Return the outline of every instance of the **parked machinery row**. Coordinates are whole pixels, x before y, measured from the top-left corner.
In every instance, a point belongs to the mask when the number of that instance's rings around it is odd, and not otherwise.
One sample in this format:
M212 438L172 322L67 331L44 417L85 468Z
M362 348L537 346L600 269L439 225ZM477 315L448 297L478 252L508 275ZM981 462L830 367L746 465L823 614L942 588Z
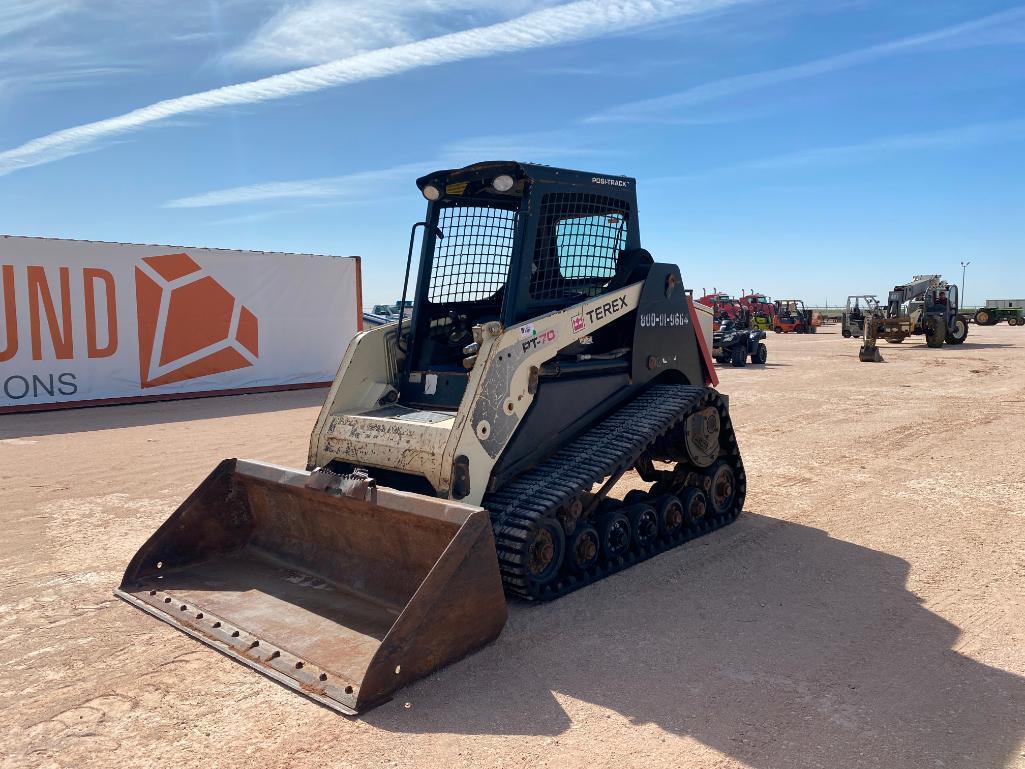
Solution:
M767 331L771 330L776 333L815 333L822 322L821 316L807 308L802 299L773 300L767 296L752 290L738 299L714 289L712 293L706 293L697 301L712 309L714 321L713 357L721 363L730 363L735 366L744 366L748 360L755 364L764 364L767 359L767 348L764 341Z

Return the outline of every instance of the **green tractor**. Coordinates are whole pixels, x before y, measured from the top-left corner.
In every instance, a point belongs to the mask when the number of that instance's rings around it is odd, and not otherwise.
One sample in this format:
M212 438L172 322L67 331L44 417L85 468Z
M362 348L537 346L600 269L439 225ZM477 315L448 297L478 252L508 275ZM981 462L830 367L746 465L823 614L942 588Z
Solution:
M980 326L992 326L997 324L1002 321L1006 321L1009 326L1018 326L1025 325L1025 312L1022 307L1010 307L1006 308L988 307L977 308L974 317L975 323Z

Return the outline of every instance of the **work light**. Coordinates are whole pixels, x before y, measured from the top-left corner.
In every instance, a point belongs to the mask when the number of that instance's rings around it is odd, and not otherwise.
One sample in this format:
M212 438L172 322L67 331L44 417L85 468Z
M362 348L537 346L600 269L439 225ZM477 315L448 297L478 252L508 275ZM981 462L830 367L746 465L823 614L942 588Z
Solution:
M496 177L493 181L492 186L498 192L503 193L507 192L513 188L515 182L512 176L505 174Z

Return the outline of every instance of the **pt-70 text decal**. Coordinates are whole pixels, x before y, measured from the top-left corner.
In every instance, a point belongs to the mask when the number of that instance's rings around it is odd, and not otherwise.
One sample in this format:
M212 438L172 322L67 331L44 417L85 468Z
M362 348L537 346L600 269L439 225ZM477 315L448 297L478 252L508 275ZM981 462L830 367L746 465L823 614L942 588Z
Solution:
M529 353L547 344L555 341L556 337L556 333L555 329L549 329L542 332L537 332L535 336L529 338L521 341L521 345L523 353Z

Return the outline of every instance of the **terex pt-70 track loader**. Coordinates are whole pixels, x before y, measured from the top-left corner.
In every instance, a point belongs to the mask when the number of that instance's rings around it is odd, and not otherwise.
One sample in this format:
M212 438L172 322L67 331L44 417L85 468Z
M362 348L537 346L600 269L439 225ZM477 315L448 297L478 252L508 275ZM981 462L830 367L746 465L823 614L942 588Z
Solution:
M421 253L411 317L358 334L350 344L312 434L307 472L226 459L139 551L126 571L118 595L200 640L335 709L351 714L384 700L391 692L495 639L507 618L504 593L528 600L550 600L733 521L744 505L745 477L724 397L708 387L716 381L704 336L676 265L657 263L640 246L634 179L498 161L430 174L417 182L428 203ZM631 468L647 483L619 500L608 495L614 484Z

